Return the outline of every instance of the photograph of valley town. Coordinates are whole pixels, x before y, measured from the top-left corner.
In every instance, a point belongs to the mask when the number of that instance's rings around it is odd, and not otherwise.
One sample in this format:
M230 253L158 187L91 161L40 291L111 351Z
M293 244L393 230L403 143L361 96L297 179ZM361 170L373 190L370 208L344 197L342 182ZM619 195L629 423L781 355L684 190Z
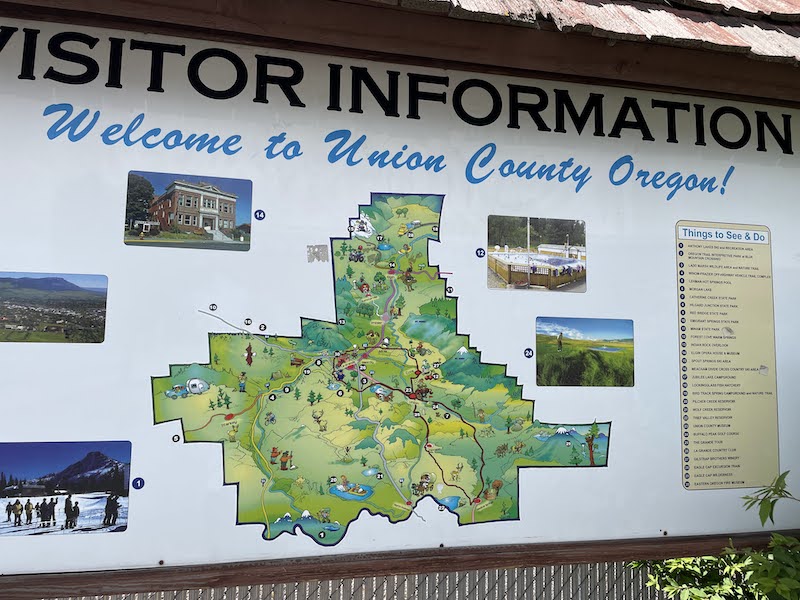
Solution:
M105 275L9 272L0 272L0 342L99 343L103 342L105 334L106 310L108 280Z
M54 535L95 532L122 532L127 528L131 443L127 441L92 441L88 442L0 442L0 536Z
M128 175L124 233L125 245L140 246L246 251L250 249L252 193L252 183L248 180L156 172L130 171Z

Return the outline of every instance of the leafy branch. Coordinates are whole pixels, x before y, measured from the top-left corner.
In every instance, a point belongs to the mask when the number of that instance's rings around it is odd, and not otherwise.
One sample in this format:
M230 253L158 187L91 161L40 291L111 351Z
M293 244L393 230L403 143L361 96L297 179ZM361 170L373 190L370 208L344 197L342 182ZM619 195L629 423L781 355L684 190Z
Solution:
M646 567L649 571L648 586L663 591L667 598L683 600L738 600L742 599L763 600L800 600L800 540L773 532L767 549L758 552L751 548L735 549L731 544L718 556L710 556L668 559L659 561L637 561L629 564L635 568ZM774 524L774 509L779 500L800 501L787 490L786 481L789 471L782 473L770 484L743 498L745 510L749 510L757 506L762 526L766 525L767 520Z
M785 471L778 476L771 484L760 489L753 496L744 496L745 504L745 510L749 510L758 504L759 508L759 515L762 525L766 525L767 520L774 524L774 508L778 501L784 499L788 499L800 502L800 498L794 496L786 490L786 477L790 471Z

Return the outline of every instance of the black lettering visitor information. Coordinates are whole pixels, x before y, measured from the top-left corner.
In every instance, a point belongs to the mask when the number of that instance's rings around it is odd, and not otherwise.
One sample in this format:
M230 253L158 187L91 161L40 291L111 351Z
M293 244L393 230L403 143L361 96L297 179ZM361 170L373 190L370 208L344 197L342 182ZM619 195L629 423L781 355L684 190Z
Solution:
M351 66L329 63L327 77L327 111L378 112L389 118L424 119L438 105L448 106L461 122L478 127L501 123L507 128L539 133L568 133L650 142L682 143L736 150L745 148L793 154L791 114L725 105L715 107L695 102L628 96L611 100L600 92L583 93L511 83L500 85L474 77L458 81L448 76L386 70L378 66ZM149 63L148 92L168 94L176 82L165 79L166 66L176 66L199 96L222 101L245 95L260 104L276 103L298 109L306 108L311 99L304 96L300 88L306 76L303 64L296 59L258 52L246 57L224 48L205 48L194 52L184 44L112 37L102 38L75 31L64 31L48 36L38 29L1 25L0 30L0 52L5 59L10 53L18 64L17 79L26 80L44 79L67 85L83 85L98 81L108 88L125 88L127 58L144 56ZM204 68L214 66L232 83L223 88L213 88L203 77Z

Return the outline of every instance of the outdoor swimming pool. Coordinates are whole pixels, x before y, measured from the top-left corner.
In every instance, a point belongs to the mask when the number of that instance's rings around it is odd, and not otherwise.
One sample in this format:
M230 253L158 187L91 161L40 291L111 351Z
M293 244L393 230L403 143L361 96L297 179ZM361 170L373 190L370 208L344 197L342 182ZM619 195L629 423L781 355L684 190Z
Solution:
M574 258L561 257L547 254L534 253L490 252L488 256L507 264L522 266L529 265L541 267L568 267L577 268L578 266L585 268L586 266L585 261Z

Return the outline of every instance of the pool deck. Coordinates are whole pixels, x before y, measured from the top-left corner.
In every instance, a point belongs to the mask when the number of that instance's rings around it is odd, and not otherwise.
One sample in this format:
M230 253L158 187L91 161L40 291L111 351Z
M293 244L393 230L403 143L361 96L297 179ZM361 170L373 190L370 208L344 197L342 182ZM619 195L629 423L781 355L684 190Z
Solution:
M566 292L581 293L586 291L586 279L573 282L560 287L555 290L549 290L544 287L531 287L526 289L536 291L549 291ZM495 273L492 269L487 266L487 287L490 289L517 289L512 286L510 288L503 279Z

